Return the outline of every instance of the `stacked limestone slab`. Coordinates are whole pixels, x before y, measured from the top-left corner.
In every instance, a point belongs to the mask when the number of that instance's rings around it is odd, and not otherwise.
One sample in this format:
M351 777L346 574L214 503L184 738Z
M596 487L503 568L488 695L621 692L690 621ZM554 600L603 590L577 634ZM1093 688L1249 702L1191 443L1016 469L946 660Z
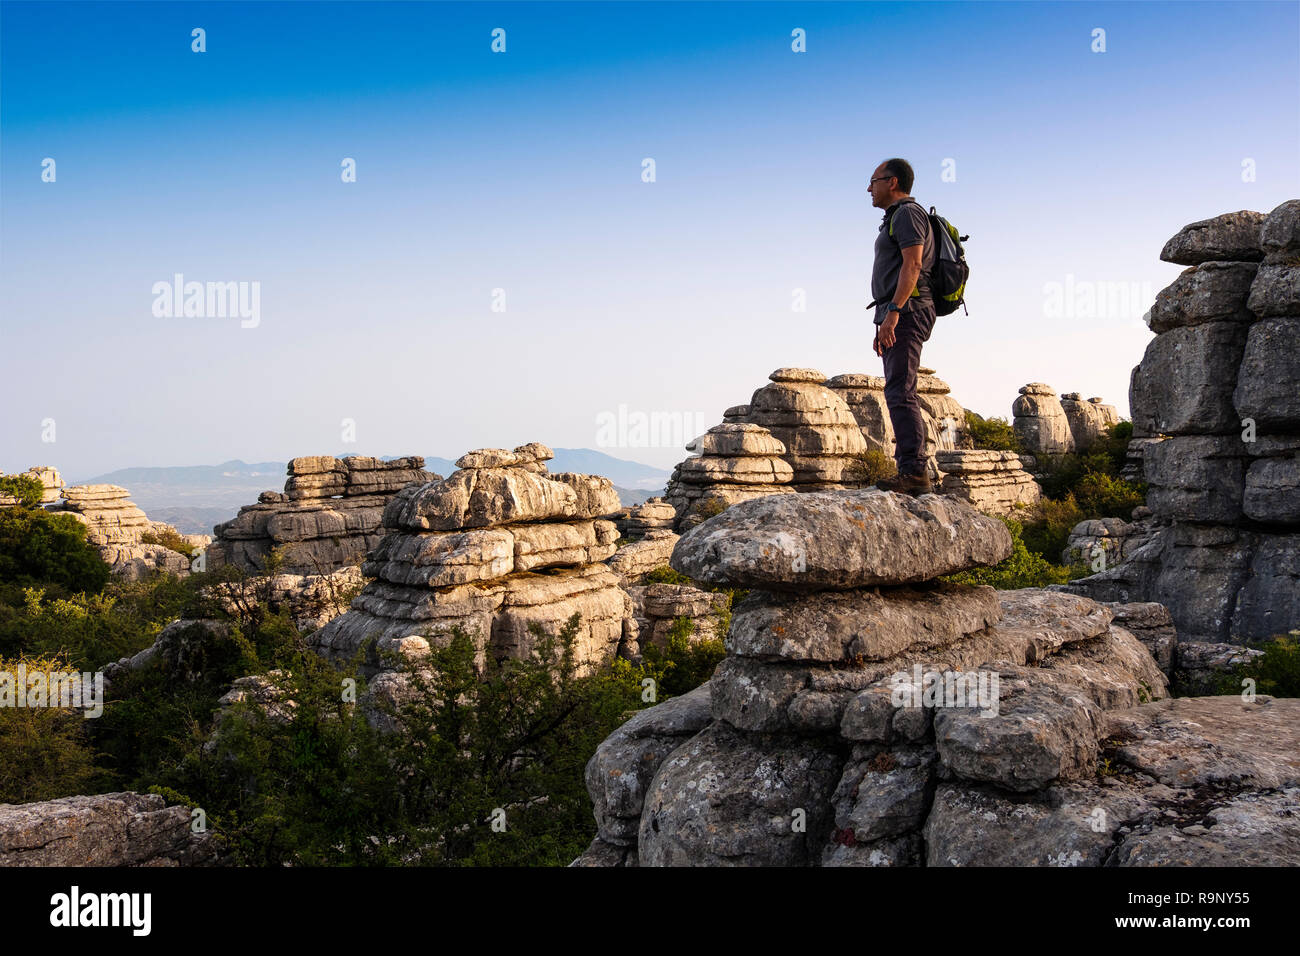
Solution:
M687 447L694 455L677 465L666 488L665 500L676 512L675 530L684 530L736 503L774 494L790 493L794 472L787 460L787 447L766 428L753 423L725 422L711 428Z
M778 493L854 489L868 484L860 456L874 449L892 458L896 442L884 394L884 378L857 373L845 373L829 378L815 369L781 368L769 374L769 384L755 391L749 403L727 408L723 423L686 448L700 456L678 464L665 497L678 511L675 531L685 531L731 504ZM950 387L924 367L918 377L918 390L926 432L924 449L933 478L942 478L934 461L935 450L957 448L966 441L964 408L950 395ZM772 465L775 459L784 462L787 468ZM747 432L728 432L743 427Z
M214 527L215 540L206 553L209 569L229 564L251 573L262 571L273 549L280 548L286 557L281 572L302 575L330 574L358 561L379 542L383 508L402 487L438 479L438 475L423 470L424 460L418 455L386 461L371 457L304 456L289 461L284 493L262 492L256 504L243 507L234 519Z
M1060 402L1066 416L1075 449L1081 451L1088 449L1096 440L1104 435L1108 427L1119 422L1118 412L1113 405L1105 404L1100 397L1092 397L1085 400L1076 392L1062 394Z
M990 514L1010 515L1039 502L1042 490L1031 475L1023 468L1020 457L1011 451L975 450L940 450L936 452L938 468L943 474L940 490L942 494L955 496L968 502L980 511Z
M1030 383L1020 388L1019 397L1012 403L1013 428L1027 454L1035 455L1065 454L1075 451L1074 439L1064 407L1053 389L1045 383Z
M1157 633L1159 607L1109 608L1072 594L938 584L935 576L1004 558L1012 545L1003 525L956 500L931 496L915 499L873 491L843 491L763 499L738 505L682 536L672 566L704 582L753 589L735 611L724 662L702 688L639 713L603 743L585 770L598 827L597 838L575 866L652 865L1139 865L1213 861L1233 845L1241 853L1244 827L1260 834L1254 862L1296 862L1300 821L1280 813L1275 788L1300 784L1298 703L1270 700L1250 711L1238 699L1166 701L1167 681L1143 642L1114 621L1121 616ZM1223 814L1193 836L1172 824L1208 801ZM1245 739L1280 733L1242 754Z
M141 540L145 535L163 533L176 534L176 529L164 523L151 521L144 512L131 501L127 489L115 485L94 484L65 487L62 491L62 500L47 509L53 512L70 514L87 527L87 541L99 549L101 558L108 564L113 575L126 580L139 580L155 570L186 577L190 569L190 559L185 555L159 544L146 544Z
M554 453L538 442L513 449L477 449L457 460L458 470L447 478L408 487L397 494L383 512L384 537L361 569L371 580L344 614L312 635L311 643L326 656L349 659L372 637L377 640L375 651L395 651L414 657L447 640L448 630L456 624L477 637L479 657L525 657L536 643L527 626L534 621L553 634L576 611L582 616L576 658L584 665L613 658L623 640L627 597L619 576L602 562L616 551L617 526L606 517L621 510L617 492L607 478L571 473L548 473L544 464ZM387 667L375 652L364 664L371 673Z
M1160 258L1190 267L1158 296L1149 320L1156 335L1132 376L1130 397L1136 437L1148 439L1142 459L1149 488L1147 502L1160 529L1125 564L1073 584L1080 592L1109 599L1158 601L1170 607L1181 642L1219 642L1265 638L1300 626L1300 388L1300 200L1291 200L1269 213L1236 212L1188 225L1165 246Z

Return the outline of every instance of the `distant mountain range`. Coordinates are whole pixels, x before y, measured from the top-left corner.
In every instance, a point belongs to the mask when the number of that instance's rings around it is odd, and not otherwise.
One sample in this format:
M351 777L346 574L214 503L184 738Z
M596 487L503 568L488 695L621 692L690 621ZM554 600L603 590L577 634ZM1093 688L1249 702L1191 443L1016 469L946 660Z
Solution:
M75 481L67 479L69 484L114 484L128 489L134 502L152 519L172 524L182 533L211 533L214 525L234 517L241 506L254 503L259 493L266 490L282 491L287 475L287 462L246 463L238 459L215 465L127 468ZM625 507L663 493L671 473L659 468L617 458L596 450L555 448L555 457L546 463L551 472L573 472L606 476L613 482ZM445 476L456 470L453 460L429 455L424 468ZM379 456L388 459L402 456Z

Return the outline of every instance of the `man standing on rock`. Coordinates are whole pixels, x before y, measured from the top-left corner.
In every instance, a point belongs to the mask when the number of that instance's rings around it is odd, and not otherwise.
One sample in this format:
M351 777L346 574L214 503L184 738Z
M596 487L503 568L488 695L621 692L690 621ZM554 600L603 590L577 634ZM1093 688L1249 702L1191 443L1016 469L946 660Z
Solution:
M898 474L877 484L882 489L919 495L933 491L924 453L925 430L917 390L917 377L923 343L928 340L937 317L928 280L935 258L935 247L928 214L909 194L915 178L911 165L903 159L892 158L877 166L869 185L873 206L886 210L876 243L871 290L876 303L874 351L882 356L886 383L884 391L895 435Z

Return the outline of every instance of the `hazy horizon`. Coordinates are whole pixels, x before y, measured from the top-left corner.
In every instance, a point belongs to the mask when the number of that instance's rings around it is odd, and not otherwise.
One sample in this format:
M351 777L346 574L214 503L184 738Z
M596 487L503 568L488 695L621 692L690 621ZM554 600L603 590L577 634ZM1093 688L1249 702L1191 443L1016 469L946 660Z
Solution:
M913 194L970 234L969 315L941 318L922 356L968 409L1007 418L1019 387L1032 380L1102 398L1128 416L1127 380L1151 336L1139 317L1182 267L1158 261L1161 245L1186 223L1242 208L1266 212L1300 193L1300 7L1273 3L1104 3L38 4L0 3L0 310L5 316L0 471L52 464L64 475L333 453L458 456L471 449L539 441L668 469L687 455L682 445L748 398L781 365L881 375L866 304L878 222L864 184L882 158L905 156L918 172ZM257 316L166 317L156 287L179 276L202 283L257 283ZM636 418L666 420L663 434L639 440ZM205 29L206 52L191 51L193 28ZM492 53L493 29L506 30L506 52ZM805 30L807 52L792 52L792 30ZM919 44L891 61L891 39ZM342 181L345 161L355 160L356 182ZM1073 290L1110 302L1091 308Z

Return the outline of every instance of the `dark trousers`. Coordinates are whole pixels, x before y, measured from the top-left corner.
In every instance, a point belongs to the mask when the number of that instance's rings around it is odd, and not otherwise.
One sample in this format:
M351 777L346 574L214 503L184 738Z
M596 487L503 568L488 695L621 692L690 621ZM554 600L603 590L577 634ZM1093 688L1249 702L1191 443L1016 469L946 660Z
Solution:
M937 317L933 307L917 308L909 305L900 315L895 332L897 342L883 353L883 360L886 383L884 392L894 431L896 444L895 457L899 472L912 475L926 474L926 458L924 453L925 427L917 392L917 378L923 344L929 339Z

